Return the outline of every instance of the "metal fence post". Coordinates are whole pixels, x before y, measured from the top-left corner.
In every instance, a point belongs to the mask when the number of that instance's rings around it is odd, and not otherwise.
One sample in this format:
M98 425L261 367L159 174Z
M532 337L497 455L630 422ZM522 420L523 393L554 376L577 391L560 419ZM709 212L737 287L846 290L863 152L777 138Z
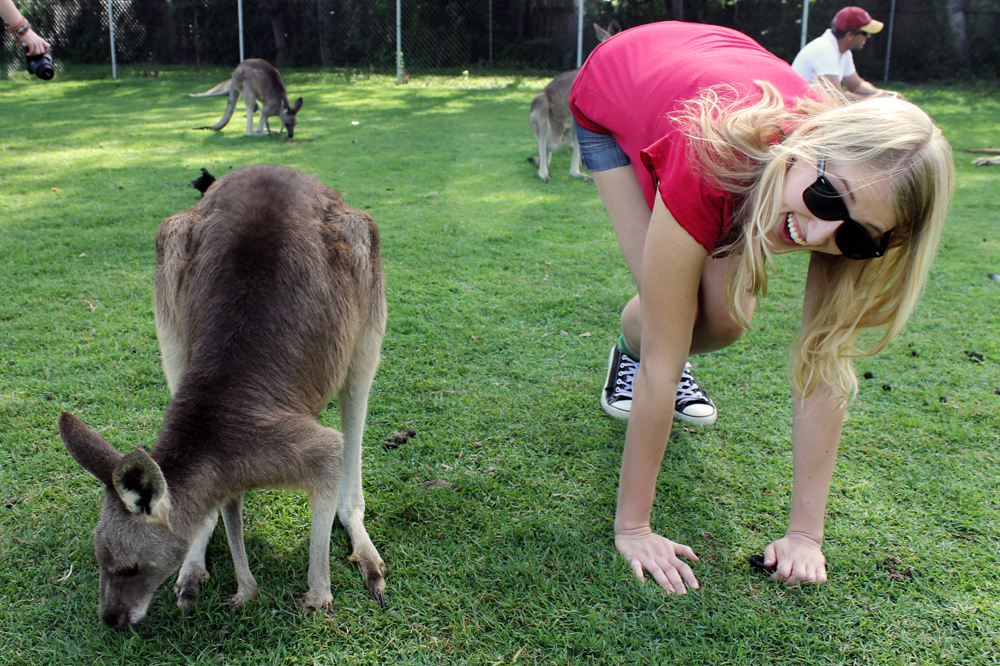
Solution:
M885 61L884 76L883 81L888 82L890 62L892 38L893 34L894 21L896 2L892 0L890 7L890 13L888 29L886 52Z
M113 17L113 0L108 0L108 15L110 38L110 42L113 80L117 78L115 44L114 15Z
M325 22L322 10L322 0L317 0L317 26L319 33L319 52L321 65L326 65L325 42L326 32L324 28L325 26Z
M582 64L583 37L584 15L584 0L579 0L577 48L576 67L580 68Z
M403 73L401 31L401 0L396 0L396 39L397 51L396 55L397 65L397 85L401 85L403 81Z
M243 7L242 0L238 0L238 18L239 38L240 58L240 62L243 62L244 58L244 40L243 17Z
M809 7L809 0L803 0L802 23L800 45L800 50L804 48L807 42L808 19Z

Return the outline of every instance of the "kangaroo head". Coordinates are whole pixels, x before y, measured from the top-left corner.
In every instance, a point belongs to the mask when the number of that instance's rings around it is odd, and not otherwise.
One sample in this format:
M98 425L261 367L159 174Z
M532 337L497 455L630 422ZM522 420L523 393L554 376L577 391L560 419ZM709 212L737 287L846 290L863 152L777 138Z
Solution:
M303 104L303 100L300 96L295 102L293 106L289 106L286 100L282 99L281 104L281 112L280 116L282 123L282 128L287 128L289 138L294 137L294 130L297 120L297 114Z
M99 615L104 622L121 630L138 623L144 616L154 593L167 578L178 569L186 553L188 544L170 529L170 493L160 468L143 449L137 448L123 455L80 420L65 412L60 419L60 434L69 452L77 462L106 486L107 491L99 522L93 533L93 543L100 574Z

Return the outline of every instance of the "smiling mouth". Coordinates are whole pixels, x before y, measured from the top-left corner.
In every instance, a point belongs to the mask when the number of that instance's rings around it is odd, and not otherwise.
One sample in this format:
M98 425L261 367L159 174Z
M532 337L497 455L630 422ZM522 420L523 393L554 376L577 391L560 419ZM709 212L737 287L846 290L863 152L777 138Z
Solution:
M797 226L793 220L793 214L789 213L786 217L786 226L789 236L797 245L806 247L808 244L799 234Z

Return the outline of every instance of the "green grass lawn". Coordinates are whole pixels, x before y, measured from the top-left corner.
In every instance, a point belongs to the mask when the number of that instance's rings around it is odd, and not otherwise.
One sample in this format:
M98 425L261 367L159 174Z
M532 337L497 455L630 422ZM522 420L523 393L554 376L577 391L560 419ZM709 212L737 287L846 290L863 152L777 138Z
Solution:
M186 99L228 77L228 71L176 69L147 78L125 69L119 81L89 77L90 70L61 72L53 82L0 81L0 634L0 663L5 664L756 664L1000 664L1000 285L985 277L1000 270L1000 167L972 168L969 154L956 152L959 178L950 221L922 303L901 337L882 356L857 362L859 373L870 372L848 417L830 498L827 530L828 586L785 589L747 567L746 559L784 532L791 490L790 393L785 367L799 312L806 256L780 257L770 296L758 305L754 331L726 351L696 359L698 375L721 409L717 426L676 429L661 470L653 527L698 551L701 590L679 598L637 583L611 544L615 493L625 425L603 415L598 404L607 355L632 286L593 185L568 178L569 151L555 154L548 185L525 160L536 148L527 120L529 102L547 80L521 77L418 79L398 88L390 78L298 71L284 73L291 95L306 98L294 139L244 136L243 103L222 133L189 130L222 117L224 99ZM386 612L366 594L342 528L334 528L332 554L334 610L302 616L292 597L306 588L309 511L305 497L266 489L248 494L245 538L262 597L239 613L225 605L237 588L223 529L209 545L211 579L193 616L182 617L167 584L158 592L143 625L120 634L97 619L97 571L90 538L104 490L65 453L56 429L59 411L73 411L120 449L153 442L169 397L158 356L151 302L155 230L162 219L198 201L188 182L205 166L216 176L257 162L284 165L312 173L374 216L381 228L390 314L382 362L371 397L364 466L368 529L388 566ZM1000 147L1000 95L994 89L899 87L937 119L956 148ZM394 429L419 431L397 450L381 446ZM335 408L321 417L335 426Z

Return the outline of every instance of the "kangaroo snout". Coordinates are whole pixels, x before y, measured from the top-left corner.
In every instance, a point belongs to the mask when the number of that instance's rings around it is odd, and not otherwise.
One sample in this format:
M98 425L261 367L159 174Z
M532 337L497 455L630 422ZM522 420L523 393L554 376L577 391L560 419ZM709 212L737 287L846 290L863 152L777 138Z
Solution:
M105 611L102 617L103 622L107 625L115 628L120 631L124 631L138 623L140 617L133 622L131 614L127 609L121 610L116 610L110 611Z

